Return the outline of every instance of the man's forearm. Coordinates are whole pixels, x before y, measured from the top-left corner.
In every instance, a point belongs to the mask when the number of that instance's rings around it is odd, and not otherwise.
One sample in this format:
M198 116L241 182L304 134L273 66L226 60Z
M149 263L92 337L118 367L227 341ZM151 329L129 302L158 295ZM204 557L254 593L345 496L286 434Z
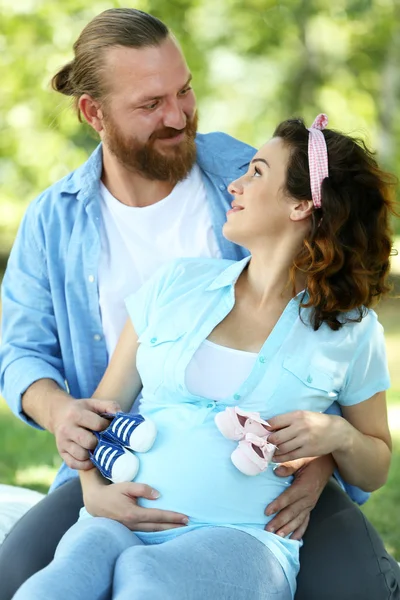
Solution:
M22 397L22 406L24 413L46 430L54 434L54 417L56 410L60 408L62 404L69 404L72 400L68 393L61 389L55 381L51 379L40 379L32 384L25 392Z

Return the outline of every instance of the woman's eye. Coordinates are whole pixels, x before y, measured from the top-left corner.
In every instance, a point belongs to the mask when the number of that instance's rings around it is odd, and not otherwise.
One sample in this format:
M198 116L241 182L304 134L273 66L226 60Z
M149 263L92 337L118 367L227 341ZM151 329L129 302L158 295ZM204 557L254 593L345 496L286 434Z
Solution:
M256 167L254 167L254 170L253 177L257 177L261 176L261 171Z

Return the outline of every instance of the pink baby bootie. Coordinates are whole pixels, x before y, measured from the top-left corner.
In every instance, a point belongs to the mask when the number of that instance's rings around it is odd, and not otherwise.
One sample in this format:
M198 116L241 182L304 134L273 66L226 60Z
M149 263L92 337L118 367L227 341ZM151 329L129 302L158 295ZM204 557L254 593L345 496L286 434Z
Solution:
M244 439L247 433L251 433L257 436L262 437L268 436L269 432L264 426L268 426L267 421L263 420L258 412L243 411L236 406L234 407L227 407L224 411L216 413L215 420L216 426L224 437L231 440L238 441Z
M244 439L239 442L237 448L232 452L231 459L236 468L244 474L250 476L254 476L259 474L266 470L273 456L276 449L275 445L268 442L266 437L260 437L251 433L247 433Z

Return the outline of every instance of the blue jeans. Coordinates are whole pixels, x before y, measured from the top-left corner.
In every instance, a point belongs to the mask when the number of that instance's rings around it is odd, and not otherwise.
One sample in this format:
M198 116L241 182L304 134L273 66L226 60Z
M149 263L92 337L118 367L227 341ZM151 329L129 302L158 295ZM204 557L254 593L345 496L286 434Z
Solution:
M54 560L45 568L26 581L14 596L14 600L109 600L209 600L213 598L220 600L293 600L285 575L278 561L269 549L258 540L244 532L223 527L210 527L194 530L157 545L145 545L134 533L118 522L103 518L92 518L79 521L65 534L57 548Z

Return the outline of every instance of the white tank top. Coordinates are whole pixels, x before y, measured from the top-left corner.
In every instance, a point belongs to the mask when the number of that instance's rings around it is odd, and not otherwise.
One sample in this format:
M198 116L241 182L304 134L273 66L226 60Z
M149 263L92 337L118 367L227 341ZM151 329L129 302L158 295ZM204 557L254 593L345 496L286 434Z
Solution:
M185 378L186 386L191 394L197 395L209 399L220 401L235 393L235 392L249 376L258 355L259 354L230 348L216 344L206 339L197 350L186 369Z

